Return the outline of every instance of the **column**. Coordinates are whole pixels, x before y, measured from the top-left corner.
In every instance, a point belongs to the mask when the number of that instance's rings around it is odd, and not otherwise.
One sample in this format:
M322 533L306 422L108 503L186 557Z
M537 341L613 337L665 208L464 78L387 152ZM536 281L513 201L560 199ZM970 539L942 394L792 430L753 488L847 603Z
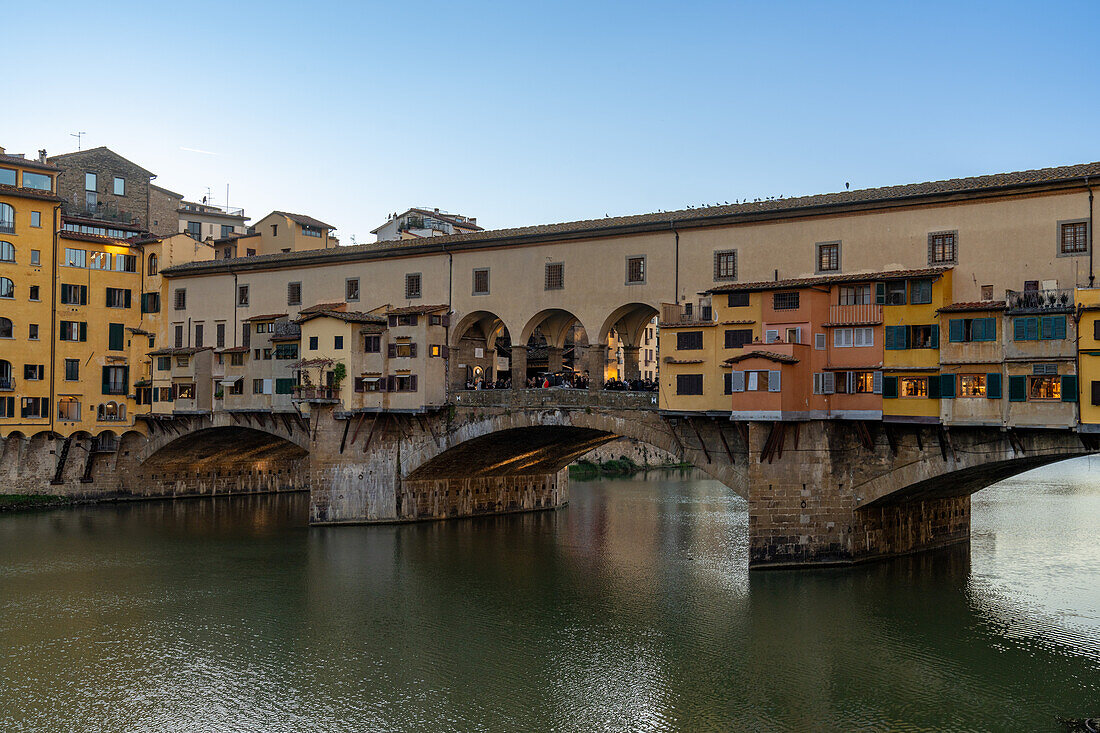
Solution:
M547 371L553 373L561 371L562 367L562 357L563 349L558 347L548 346L547 349L547 354L548 362Z
M630 346L622 345L623 357L623 364L624 380L629 381L641 378L641 372L639 362L639 356L640 348L636 346Z
M527 376L527 349L526 345L511 345L511 371L512 389L516 390L525 388Z
M606 368L608 349L606 345L601 344L589 346L587 350L587 367L590 379L589 390L593 392L598 392L602 389L606 374Z

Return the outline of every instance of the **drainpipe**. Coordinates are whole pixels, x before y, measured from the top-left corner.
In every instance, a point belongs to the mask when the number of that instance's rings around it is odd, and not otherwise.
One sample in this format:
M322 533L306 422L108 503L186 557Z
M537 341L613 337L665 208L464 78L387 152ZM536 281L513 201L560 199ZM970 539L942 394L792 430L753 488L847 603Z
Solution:
M447 248L446 243L441 246L448 257L448 274L447 325L445 328L445 347L448 351L448 357L445 361L445 396L449 394L451 389L450 382L451 365L450 346L450 320L453 310L452 304L453 296L453 254Z
M57 303L56 288L58 276L59 236L60 227L59 214L62 204L56 204L53 208L53 245L50 290L51 315L49 331L50 347L50 402L48 406L50 418L50 429L53 434L56 420L56 355Z
M679 308L679 234L675 227L674 221L670 220L670 228L673 233L675 238L674 259L674 302Z
M1085 184L1089 192L1088 240L1089 258L1089 287L1092 288L1094 284L1093 253L1093 201L1094 197L1093 190L1089 182L1088 177L1085 177Z

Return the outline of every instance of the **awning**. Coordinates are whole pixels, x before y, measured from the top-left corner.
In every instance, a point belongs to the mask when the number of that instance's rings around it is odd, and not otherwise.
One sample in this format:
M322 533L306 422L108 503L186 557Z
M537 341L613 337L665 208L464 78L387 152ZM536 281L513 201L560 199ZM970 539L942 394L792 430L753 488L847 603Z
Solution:
M372 383L380 381L380 377L361 377L361 381L368 383Z
M243 379L243 377L239 376L238 377L228 378L223 379L219 380L219 384L223 386L232 386Z

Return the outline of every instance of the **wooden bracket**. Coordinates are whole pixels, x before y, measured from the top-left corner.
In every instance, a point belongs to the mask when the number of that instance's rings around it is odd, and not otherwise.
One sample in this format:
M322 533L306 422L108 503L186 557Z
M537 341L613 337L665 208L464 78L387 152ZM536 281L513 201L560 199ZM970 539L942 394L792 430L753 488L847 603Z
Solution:
M698 440L705 457L708 464L712 463L709 452L705 444L697 427L691 418L687 418L687 420Z

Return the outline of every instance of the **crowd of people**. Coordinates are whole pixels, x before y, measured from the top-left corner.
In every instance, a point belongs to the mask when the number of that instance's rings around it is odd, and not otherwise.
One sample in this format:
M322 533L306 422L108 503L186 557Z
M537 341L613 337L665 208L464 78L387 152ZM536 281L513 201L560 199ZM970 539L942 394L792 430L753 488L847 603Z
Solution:
M635 391L654 392L658 391L658 383L651 379L638 379L628 380L612 379L605 382L603 388L607 390L620 391Z
M570 371L563 371L554 373L545 373L532 376L525 381L528 389L551 388L588 389L590 385L590 378L587 372L581 373ZM623 380L615 378L605 381L602 389L617 391L629 391L658 392L658 383L651 379L643 379ZM512 380L505 376L494 380L479 377L468 379L465 384L466 390L512 389Z
M479 377L475 379L467 379L465 386L466 390L480 390L507 389L511 388L511 378L499 378L496 380L487 380Z

